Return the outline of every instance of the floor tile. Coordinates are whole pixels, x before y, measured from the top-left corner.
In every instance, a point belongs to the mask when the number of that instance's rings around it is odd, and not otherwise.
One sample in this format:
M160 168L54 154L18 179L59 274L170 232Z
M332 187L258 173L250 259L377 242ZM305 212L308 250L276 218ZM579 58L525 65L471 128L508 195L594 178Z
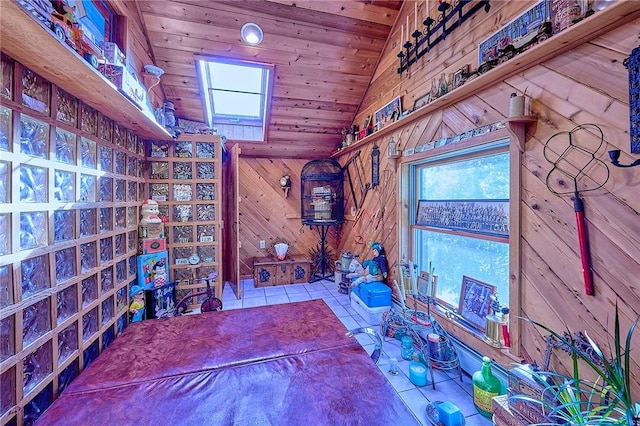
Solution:
M266 296L276 296L276 295L280 296L285 295L287 294L285 290L282 286L277 286L275 287L266 287L264 290Z
M281 304L290 302L289 298L290 297L285 294L281 295L277 295L271 296L267 295L266 298L266 304L269 305Z

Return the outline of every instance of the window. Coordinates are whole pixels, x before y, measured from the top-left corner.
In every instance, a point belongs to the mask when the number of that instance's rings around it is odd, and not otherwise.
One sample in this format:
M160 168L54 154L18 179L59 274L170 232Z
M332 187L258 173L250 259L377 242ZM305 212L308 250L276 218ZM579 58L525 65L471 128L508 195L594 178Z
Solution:
M471 152L447 154L411 166L413 211L419 213L410 219L413 238L413 258L422 271L428 271L430 264L434 269L434 275L438 275L435 298L457 310L464 275L496 286L501 305L509 305L509 261L508 216L502 226L492 225L488 231L477 223L494 223L495 217L490 215L499 206L508 215L509 183L509 154L505 140L488 147L475 149ZM430 221L416 220L420 214L418 210L419 200L428 205L446 205L446 209L435 209L436 214L442 216L455 212L458 216L455 222L429 216ZM460 217L481 218L466 221Z
M264 140L267 111L270 95L269 91L273 77L273 67L268 65L222 59L210 59L198 61L199 73L204 95L204 100L208 123L210 127L223 127L228 128L228 126L254 128L254 132L242 132L243 135L253 134L253 137L243 137L252 140Z

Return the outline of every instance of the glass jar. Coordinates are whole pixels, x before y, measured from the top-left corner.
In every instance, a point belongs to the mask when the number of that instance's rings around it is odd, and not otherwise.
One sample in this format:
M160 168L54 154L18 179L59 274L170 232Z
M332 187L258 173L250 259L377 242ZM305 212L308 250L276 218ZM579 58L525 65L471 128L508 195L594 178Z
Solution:
M401 340L401 355L403 359L408 360L413 360L413 340L411 337L407 336L403 336Z

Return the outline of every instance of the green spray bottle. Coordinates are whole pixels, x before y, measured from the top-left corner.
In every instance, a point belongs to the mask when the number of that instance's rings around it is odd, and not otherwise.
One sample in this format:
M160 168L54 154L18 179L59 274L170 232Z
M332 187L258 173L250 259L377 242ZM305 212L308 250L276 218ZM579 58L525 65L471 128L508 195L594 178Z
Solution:
M483 359L483 365L481 370L474 373L472 377L473 385L473 394L474 404L479 413L487 418L491 418L493 413L492 402L493 397L498 396L501 391L501 385L500 380L493 375L491 369L491 359L485 356Z

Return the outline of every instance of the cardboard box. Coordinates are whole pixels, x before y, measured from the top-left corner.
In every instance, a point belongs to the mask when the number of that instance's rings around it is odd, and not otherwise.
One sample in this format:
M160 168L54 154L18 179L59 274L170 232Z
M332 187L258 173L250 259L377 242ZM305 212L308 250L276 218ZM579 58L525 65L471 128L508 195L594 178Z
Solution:
M146 102L147 92L143 85L135 79L123 65L105 64L99 64L98 69L108 80L112 82L121 93L142 109L146 109Z
M112 42L104 42L104 55L107 63L114 65L123 66L126 64L125 60L125 56L119 48L117 44Z
M158 238L150 239L140 239L140 247L139 254L148 254L155 253L167 250L166 245L166 239L162 238Z
M164 223L155 224L139 225L139 232L138 239L160 239L165 237L164 232Z

